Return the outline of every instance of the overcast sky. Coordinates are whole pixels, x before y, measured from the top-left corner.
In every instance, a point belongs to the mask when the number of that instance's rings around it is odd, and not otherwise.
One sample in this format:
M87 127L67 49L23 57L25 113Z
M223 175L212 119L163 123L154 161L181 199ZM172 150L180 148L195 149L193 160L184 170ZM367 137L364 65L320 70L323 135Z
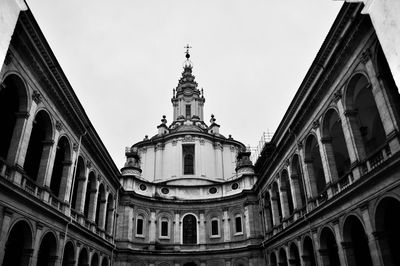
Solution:
M263 132L274 132L317 53L343 3L342 1L324 0L144 0L85 1L78 0L26 0L59 62L102 140L119 168L123 167L125 160L124 149L143 139L145 135L154 136L163 114L167 115L168 125L172 120L172 91L181 75L184 58L184 46L188 43L192 46L191 57L194 66L193 71L200 88L203 87L206 100L204 109L205 121L209 124L210 115L214 114L222 134L226 136L230 135L247 145L256 146Z

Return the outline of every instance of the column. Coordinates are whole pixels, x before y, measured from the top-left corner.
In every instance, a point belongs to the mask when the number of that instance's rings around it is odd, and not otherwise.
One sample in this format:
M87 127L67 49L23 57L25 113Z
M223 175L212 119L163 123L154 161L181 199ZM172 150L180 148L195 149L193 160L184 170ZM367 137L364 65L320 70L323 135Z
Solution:
M85 173L81 173L81 175L77 176L75 182L79 183L78 184L76 199L75 208L78 213L83 214L84 212L84 206L86 193L88 177L88 173L86 170L86 166L85 169Z
M9 209L5 207L2 207L3 211L3 216L0 234L0 247L5 247L7 240L7 233L9 232L10 228L10 223L12 218L13 212ZM4 263L3 262L4 257L5 253L5 248L1 248L0 251L0 264Z
M202 211L199 215L199 244L206 244L206 230L205 226L206 222L205 219L204 214ZM202 249L206 248L204 246L200 248Z
M230 225L230 220L227 209L226 211L225 209L223 212L223 220L222 218L223 226L224 238L224 242L230 242L231 238Z
M248 205L244 207L244 223L245 229L244 227L246 234L246 238L250 238L251 237L250 218L249 205Z
M95 217L97 206L98 189L99 185L99 181L96 177L95 181L94 186L93 188L89 188L90 190L90 196L89 207L88 220L89 220L94 223L95 221ZM93 187L93 184L92 185Z
M114 212L115 210L114 205L109 206L108 202L107 204L108 219L107 222L107 228L105 228L107 234L109 235L113 235L114 221Z
M70 200L70 194L72 182L72 176L73 172L72 161L68 160L62 162L63 166L61 181L60 185L59 198L63 201L69 204L69 202L72 198Z
M106 192L105 198L101 199L100 202L99 219L99 225L98 225L100 229L105 230L106 230L105 226L105 222L107 209L107 203L108 193Z
M274 227L279 225L281 222L280 216L278 207L279 209L277 198L277 196L272 194L271 191L273 190L269 189L270 198L271 202L271 210L273 217L273 225Z
M222 162L222 151L223 147L222 147L221 143L217 142L215 143L214 144L215 156L215 160L216 166L215 164L216 173L216 177L220 177L221 178L223 177Z
M348 247L343 241L340 231L339 224L339 220L335 220L334 222L333 220L333 227L335 235L336 242L338 247L338 252L340 263L343 266L351 265L352 264L347 264L345 257L345 252ZM345 244L342 244L343 243Z
M372 92L374 96L376 105L384 128L387 138L400 129L399 128L393 112L393 110L390 106L389 97L387 94L387 92L378 79L376 71L372 62L369 49L363 53L362 61L365 65L371 84L372 88ZM400 144L398 138L395 138L388 143L393 153L400 150ZM397 34L400 34L400 28L399 31Z
M323 261L324 252L323 250L321 255L320 243L318 238L318 234L316 229L313 229L311 233L311 235L313 243L315 254L315 261L317 265L326 265L328 264L324 264Z
M175 212L174 217L174 244L177 245L181 243L180 234L180 214L179 212Z
M329 187L335 177L336 177L337 180L337 175L336 166L333 168L331 168L328 162L328 157L329 155L333 156L333 153L331 145L327 145L329 144L329 140L327 140L321 137L321 132L320 127L318 122L316 126L317 127L314 127L319 147L319 150L323 167L326 185L326 187ZM329 199L332 195L332 190L328 188L328 197Z
M300 187L299 182L303 182L302 181L299 176L299 174L293 174L292 167L291 165L288 165L288 175L290 186L292 196L294 212L302 208L302 203Z
M43 168L44 178L44 185L49 188L50 188L51 179L57 150L57 142L56 144L54 140L58 140L61 133L57 130L55 130L54 139L49 142L51 144L51 148L48 152L48 156L44 156L46 153L46 148L43 148L42 158L40 164L39 172L38 176L42 171ZM45 143L45 147L46 145L48 143Z
M281 218L285 219L289 218L290 215L289 210L288 198L287 194L287 190L288 188L283 184L282 183L282 178L278 178L278 183L279 189L278 189L281 205L282 215L283 217Z
M40 247L43 228L43 226L41 223L37 222L36 225L36 231L35 236L33 240L34 244L33 251L33 256L31 262L31 266L36 266L38 257L38 254ZM40 266L39 264L38 266Z

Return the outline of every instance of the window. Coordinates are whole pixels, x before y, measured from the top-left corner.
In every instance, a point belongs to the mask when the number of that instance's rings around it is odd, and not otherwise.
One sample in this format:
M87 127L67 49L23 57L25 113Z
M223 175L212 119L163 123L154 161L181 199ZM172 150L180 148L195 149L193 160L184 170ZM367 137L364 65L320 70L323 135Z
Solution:
M143 236L143 228L144 224L143 219L142 217L138 217L136 221L136 236Z
M182 231L183 237L183 244L197 244L197 220L195 216L190 214L187 214L183 219L183 233Z
M186 105L186 118L189 119L191 118L191 105Z
M167 218L163 218L161 219L160 228L160 237L163 238L168 238L169 236L169 223Z
M214 237L219 236L219 222L217 218L213 218L211 222L211 236Z
M239 215L235 217L235 233L237 234L241 234L242 232L242 217Z
M194 145L184 145L182 146L183 154L184 171L184 175L193 175L194 173Z

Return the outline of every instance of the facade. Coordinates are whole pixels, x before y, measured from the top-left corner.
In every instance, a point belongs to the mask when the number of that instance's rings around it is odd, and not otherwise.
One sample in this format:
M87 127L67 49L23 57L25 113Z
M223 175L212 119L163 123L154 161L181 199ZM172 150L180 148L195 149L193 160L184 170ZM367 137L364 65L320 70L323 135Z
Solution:
M206 123L203 113L205 102L204 92L198 89L188 51L181 76L172 98L173 117L170 125L164 116L155 134L125 149L126 163L119 171L88 118L25 2L17 0L2 0L0 4L0 126L0 264L5 266L16 265L96 265L205 266L288 265L305 266L400 265L397 242L400 237L400 149L399 52L400 21L395 14L400 9L398 0L352 0L344 4L273 137L264 147L254 166L250 160L250 154L242 143L222 134L214 116Z

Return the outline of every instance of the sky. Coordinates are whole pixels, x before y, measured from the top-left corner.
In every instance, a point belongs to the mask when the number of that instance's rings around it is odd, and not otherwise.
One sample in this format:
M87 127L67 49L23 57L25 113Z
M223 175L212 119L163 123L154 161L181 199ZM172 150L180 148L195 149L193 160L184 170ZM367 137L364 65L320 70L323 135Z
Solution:
M184 45L188 44L192 47L190 54L194 66L193 71L200 88L204 88L205 105L204 110L205 122L209 124L210 115L214 114L220 127L220 133L226 136L230 134L235 139L253 147L257 146L263 133L275 131L319 49L343 3L342 1L324 0L144 0L87 1L77 0L26 0L57 59L100 137L111 155L118 168L122 168L125 161L124 149L143 139L145 135L154 136L163 114L167 116L168 124L172 122L172 90L176 87L182 72L185 53Z

